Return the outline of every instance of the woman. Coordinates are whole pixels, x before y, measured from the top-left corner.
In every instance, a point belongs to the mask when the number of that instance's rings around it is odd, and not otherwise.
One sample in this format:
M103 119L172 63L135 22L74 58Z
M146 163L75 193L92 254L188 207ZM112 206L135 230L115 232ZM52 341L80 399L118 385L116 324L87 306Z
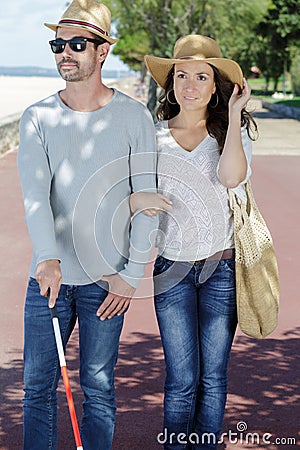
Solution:
M133 211L140 210L149 215L157 214L161 209L158 242L159 252L154 269L155 307L164 350L166 367L163 440L165 449L216 449L221 432L227 393L227 369L230 351L237 324L235 293L235 268L232 215L228 200L228 188L233 189L243 200L244 196L243 186L250 176L251 142L250 125L256 130L255 123L245 108L250 96L250 89L237 62L221 57L220 49L214 40L200 35L188 35L176 41L173 59L145 56L146 65L152 76L163 89L157 114L158 172L158 182L159 194L132 194L131 207Z

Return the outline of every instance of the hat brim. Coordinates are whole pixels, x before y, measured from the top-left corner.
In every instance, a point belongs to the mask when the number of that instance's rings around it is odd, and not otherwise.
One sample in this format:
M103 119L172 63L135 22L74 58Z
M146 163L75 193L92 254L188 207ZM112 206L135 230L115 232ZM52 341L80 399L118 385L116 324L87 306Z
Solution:
M97 35L104 39L111 44L113 44L117 42L117 39L114 39L104 34L102 34L96 30L93 29L87 26L82 25L78 25L74 24L70 25L64 24L65 25L59 24L54 24L44 23L45 26L53 31L55 31L56 32L58 27L63 28L76 28L86 30L94 34L95 35Z
M152 76L157 83L164 89L166 84L167 76L171 69L174 64L186 63L187 62L195 61L205 62L215 67L223 74L233 83L237 83L243 89L243 74L239 64L232 60L225 58L206 58L194 57L190 59L175 59L163 58L150 55L146 55L144 58L146 66Z

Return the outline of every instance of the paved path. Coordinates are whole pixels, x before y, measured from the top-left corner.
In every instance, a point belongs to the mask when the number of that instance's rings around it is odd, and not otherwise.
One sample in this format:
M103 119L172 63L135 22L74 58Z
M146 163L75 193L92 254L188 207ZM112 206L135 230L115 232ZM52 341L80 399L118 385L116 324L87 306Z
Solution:
M237 432L237 422L240 428L246 424L250 433L256 432L260 440L260 444L242 444L240 434L238 444L227 442L227 449L231 450L248 448L263 449L295 449L297 444L281 445L274 443L276 438L286 443L288 438L299 438L299 340L300 336L299 315L300 280L298 256L300 252L299 225L300 183L300 158L300 154L299 122L279 117L259 109L256 104L256 114L261 128L261 139L254 145L253 172L253 186L257 200L271 229L277 251L281 278L282 291L280 321L277 330L266 340L256 341L237 333L231 356L229 395L223 432ZM21 448L21 429L23 301L31 248L23 218L23 210L15 163L16 151L0 158L0 243L2 267L0 278L0 295L1 303L0 326L0 450L13 450ZM156 436L161 430L164 369L161 347L151 299L134 300L127 315L121 341L119 361L116 372L116 384L118 403L118 412L113 450L154 450L162 447L156 443ZM64 393L61 387L59 403L60 432L59 450L75 449ZM74 396L79 415L81 398L77 374L77 330L71 339L67 354L68 364ZM287 156L274 155L274 149L286 149ZM150 292L149 286L143 287Z
M272 111L265 109L261 109L261 100L250 100L248 109L252 111L259 128L259 139L253 144L253 153L259 155L292 156L300 156L300 121L289 119Z

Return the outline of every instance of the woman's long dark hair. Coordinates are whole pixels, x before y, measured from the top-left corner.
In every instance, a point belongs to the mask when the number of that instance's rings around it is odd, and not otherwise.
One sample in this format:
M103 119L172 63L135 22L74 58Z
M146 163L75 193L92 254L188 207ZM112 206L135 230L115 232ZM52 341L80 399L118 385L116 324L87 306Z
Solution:
M210 65L214 72L214 80L216 87L216 95L212 95L212 99L207 106L208 112L208 116L206 122L206 127L210 136L214 137L217 141L221 153L225 143L228 126L228 103L234 88L234 84L214 66ZM171 91L173 90L174 82L174 65L169 72L166 80L165 89L158 99L159 105L156 115L159 120L168 120L176 116L180 111L180 107ZM245 126L249 136L252 140L256 140L257 130L257 126L255 121L250 114L244 107L241 112L241 127Z

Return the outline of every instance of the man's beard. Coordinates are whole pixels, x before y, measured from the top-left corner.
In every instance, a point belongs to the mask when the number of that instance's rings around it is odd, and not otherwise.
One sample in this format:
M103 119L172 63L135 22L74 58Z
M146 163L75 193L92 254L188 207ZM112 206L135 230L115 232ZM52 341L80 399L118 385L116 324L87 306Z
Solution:
M83 69L80 68L80 63L77 61L69 59L62 59L57 65L58 70L61 76L65 81L72 82L82 81L88 78L94 73L96 62L94 61L90 61L88 66ZM72 69L67 69L61 68L61 65L65 63L70 63L75 65L76 67L70 68Z

